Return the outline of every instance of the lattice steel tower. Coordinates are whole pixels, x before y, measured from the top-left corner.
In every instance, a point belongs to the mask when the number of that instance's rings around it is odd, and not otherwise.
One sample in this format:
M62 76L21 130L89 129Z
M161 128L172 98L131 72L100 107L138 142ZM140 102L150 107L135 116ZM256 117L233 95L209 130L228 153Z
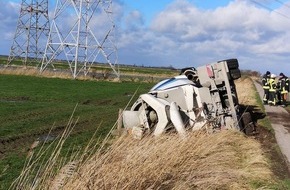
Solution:
M26 66L33 62L37 63L41 63L43 56L49 32L48 2L48 0L22 0L19 19L18 20L17 26L13 42L10 50L10 54L7 61L8 66L15 57L23 59L23 64Z
M76 78L80 73L87 74L94 63L102 63L109 64L116 76L119 77L119 74L117 60L117 51L114 42L115 25L112 18L112 0L58 0L56 4L54 15L51 23L50 32L41 67L41 72L45 70L48 66L54 67L57 60L65 60L68 64L73 77Z

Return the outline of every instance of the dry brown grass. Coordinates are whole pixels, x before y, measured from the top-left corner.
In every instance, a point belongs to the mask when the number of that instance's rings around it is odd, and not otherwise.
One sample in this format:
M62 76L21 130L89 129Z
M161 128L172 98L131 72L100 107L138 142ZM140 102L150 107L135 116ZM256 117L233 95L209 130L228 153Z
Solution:
M42 73L40 72L39 68L33 67L18 67L14 66L12 67L5 67L1 69L0 70L0 74L18 75L35 76L53 78L72 78L71 75L71 73L67 72L56 72L47 70Z
M237 93L238 93L239 103L246 105L255 105L256 103L255 95L256 91L254 90L255 88L252 79L248 77L243 77L235 81Z
M107 148L104 147L110 142L107 138L101 147L92 155L88 155L85 149L83 155L79 154L73 158L68 160L68 164L56 165L56 157L52 156L53 159L42 167L44 170L36 172L44 174L33 179L40 182L36 185L29 182L24 174L20 177L20 186L15 186L25 189L33 186L36 189L137 189L210 189L227 189L231 190L242 189L248 190L255 189L271 189L270 186L277 183L268 160L266 158L260 144L257 140L246 136L241 132L230 130L226 130L213 134L209 134L204 131L193 132L188 135L186 139L179 138L177 134L168 134L157 137L146 137L141 140L132 139L131 136L125 135L118 138ZM240 101L245 104L252 104L252 97L248 97L250 93L254 95L251 79L242 79L236 82ZM23 171L29 171L29 169Z
M252 139L245 137L242 133L231 130L209 135L209 134L202 132L193 133L185 139L181 139L177 135L169 134L156 138L148 137L139 141L125 135L119 139L104 153L98 153L92 157L89 161L79 166L78 170L66 184L63 189L255 189L250 185L256 182L263 182L267 181L270 183L273 176L265 159L261 150L259 143Z
M110 74L114 76L115 77L108 77L108 75L112 71L106 70L94 70L93 72L85 76L82 72L77 77L78 80L91 80L100 81L98 80L105 81L103 80L114 82L120 82L120 80L124 81L137 82L158 83L161 79L171 77L173 76L166 74L153 74L137 73L139 72L133 73L127 73L125 72L121 73L121 78L117 78L114 74ZM25 67L19 66L7 66L9 67L4 67L0 69L0 74L15 75L19 75L34 76L50 78L72 79L72 73L68 70L62 69L64 70L52 70L46 69L45 71L41 72L40 72L39 68L30 66ZM99 76L95 76L93 75L98 75Z
M80 165L77 172L73 176L65 185L63 189L257 189L257 186L262 189L266 189L270 184L275 182L270 166L265 157L258 141L245 136L239 132L230 130L210 135L202 131L198 132L192 133L186 139L182 139L173 134L167 134L157 138L148 137L139 141L135 140L128 136L124 136L117 140L107 151L100 153L100 151L87 162ZM247 78L243 78L236 82L240 102L246 105L251 105L255 103L255 93L251 79Z
M44 146L46 142L43 142L38 152L33 150L37 147L32 148L27 157L25 164L22 171L18 178L14 180L9 189L42 189L49 188L49 181L55 177L53 176L58 176L59 172L57 171L62 171L60 167L64 166L67 163L73 162L77 158L79 158L80 150L76 150L70 157L66 157L64 158L60 156L61 151L65 142L71 133L76 124L78 120L77 118L74 122L73 115L77 106L76 106L67 124L67 125L62 134L61 134L52 142L46 147ZM48 135L49 136L51 131L50 131ZM54 128L52 126L51 130Z

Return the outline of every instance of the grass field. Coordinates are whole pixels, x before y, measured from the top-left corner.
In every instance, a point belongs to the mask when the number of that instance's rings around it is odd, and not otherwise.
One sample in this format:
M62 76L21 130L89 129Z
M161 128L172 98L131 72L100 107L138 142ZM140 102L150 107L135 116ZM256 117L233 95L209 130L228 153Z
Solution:
M151 67L143 67L131 65L125 65L117 66L116 64L115 69L120 71L123 75L134 75L135 77L141 74L144 76L148 75L153 76L171 76L177 74L180 70L169 67L165 68ZM100 73L111 73L112 71L110 65L102 63L96 63L92 65L91 64L90 72L93 74L97 72ZM68 61L62 61L53 63L55 69L58 70L69 70L69 66L67 62ZM10 66L14 66L18 68L24 66L24 64L22 60L16 58L11 61ZM39 61L32 60L28 60L26 66L32 68L36 68L36 67L41 65L41 60ZM0 65L5 66L7 65L7 61L8 57L6 56L0 56ZM51 69L51 66L47 67Z
M51 140L43 146L49 147L52 143L67 127L73 112L73 125L76 124L61 150L60 162L67 159L86 146L93 135L97 131L95 140L102 139L107 135L117 119L119 108L124 108L133 96L133 103L138 95L147 91L155 84L157 79L145 82L138 82L133 75L139 76L140 73L151 76L156 75L170 76L174 71L164 72L160 69L136 70L132 68L122 68L132 74L132 80L123 80L123 82L113 82L98 80L78 80L27 76L6 74L0 75L0 83L1 87L0 96L0 189L7 189L18 176L25 165L25 161L29 154L31 145L38 141L42 141L48 136ZM237 145L231 142L223 141L224 137L219 138L220 142L226 146L230 145L230 150L235 151L229 155L238 154L236 162L224 155L212 156L212 158L223 156L228 159L227 163L222 159L226 166L219 171L226 173L224 169L231 169L236 167L236 178L230 178L233 182L242 181L241 184L248 183L253 187L271 186L274 190L289 185L269 184L273 182L267 178L261 178L261 172L257 172L260 166L271 169L270 173L280 176L284 181L285 169L280 157L274 149L275 143L272 134L270 137L267 127L271 127L266 117L258 122L263 130L265 126L261 121L268 123L265 130L259 137L261 144L267 144L259 154L256 149L260 149L260 144L255 140L254 144L239 133L237 141L245 144ZM253 91L249 97L249 90L245 90L246 87L253 90L252 82L239 80L240 89L239 96L244 94L240 100L244 105L256 105L255 107L263 109ZM172 158L174 152L168 152L177 141L164 141L169 148L166 148L168 157L162 157L164 150L156 145L156 150L162 155L152 154L155 160L156 155L162 160L156 164L167 163L161 159ZM126 172L129 176L135 172L144 179L140 169L149 169L143 166L143 158L128 148L129 154L119 149L126 156L130 155L140 158L141 162L136 165L140 168L131 172ZM218 171L216 181L226 185L227 174L224 178ZM184 143L184 152L184 161L188 160L188 143ZM150 148L142 147L139 152L143 154L145 149L151 150L152 146L155 142L147 141ZM240 154L244 154L249 151L249 159L241 160ZM85 172L97 165L94 161L93 166L83 167ZM49 160L53 154L48 151L44 157ZM217 170L207 162L203 164L214 171ZM102 161L108 162L100 156L97 162L103 166ZM213 159L213 166L221 166L219 162ZM119 155L110 158L120 162ZM129 144L125 140L122 144L126 149ZM164 170L171 171L171 163ZM112 175L115 180L120 181L116 170L117 178ZM59 168L50 167L51 170L58 171ZM271 164L271 155L276 155ZM135 178L129 177L135 185ZM247 144L254 145L254 148L249 148ZM176 175L181 174L178 167ZM265 158L256 160L260 155ZM245 145L245 150L238 149ZM181 153L173 158L180 158ZM212 142L208 139L201 142ZM212 153L220 153L223 151L215 151ZM257 173L254 180L252 174ZM194 138L192 142L199 142ZM124 164L128 167L132 169L130 165ZM94 176L90 174L87 179ZM133 141L131 146L136 146ZM159 171L158 166L154 171ZM207 151L204 147L201 151ZM109 169L108 174L113 173ZM83 177L77 180L83 181ZM59 167L57 163L53 166ZM155 174L160 177L159 172ZM132 95L137 91L136 96ZM193 163L189 165L195 167ZM96 175L98 170L94 170ZM248 180L243 181L244 177ZM205 144L206 147L212 147ZM204 181L203 177L200 182ZM90 154L94 154L93 150Z
M139 141L126 135L111 142L108 149L100 149L93 151L91 155L87 160L79 159L74 159L70 162L60 167L59 171L53 174L52 167L48 167L42 172L52 177L42 177L36 178L44 183L38 185L38 189L47 189L47 187L58 187L57 190L65 183L64 189L230 189L234 190L239 189L289 189L289 183L285 163L279 150L275 149L276 143L273 134L269 130L258 124L258 129L259 133L254 136L246 136L241 133L229 130L224 130L219 133L209 134L204 131L189 134L188 138L184 139L180 138L175 134L167 133L158 138L146 137ZM257 116L262 114L260 111L262 105L257 104L255 97L255 89L251 79L246 76L237 81L237 85L240 101L244 106L254 106L253 115ZM69 174L68 170L74 170L73 174Z
M105 136L117 120L119 108L124 108L129 101L136 90L138 90L137 94L143 93L147 91L151 88L152 84L148 83L125 82L119 83L100 81L86 81L44 78L28 76L4 75L0 75L0 87L1 85L0 97L0 189L6 189L9 185L18 175L23 166L29 147L36 139L43 138L48 133L52 126L55 126L51 135L56 135L64 129L75 107L77 107L73 117L79 118L75 128L67 142L76 146L84 146L99 126L98 136Z

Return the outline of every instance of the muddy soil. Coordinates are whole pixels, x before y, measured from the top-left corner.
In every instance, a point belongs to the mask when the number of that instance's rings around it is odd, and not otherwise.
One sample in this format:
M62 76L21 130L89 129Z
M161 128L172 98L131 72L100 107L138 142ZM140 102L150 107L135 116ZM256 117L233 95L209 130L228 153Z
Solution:
M49 134L50 129L42 130L43 131L38 131L34 133L30 133L29 135L21 135L9 138L0 138L0 160L4 158L5 158L5 156L12 152L18 152L16 153L27 155L29 151L31 146L35 141L40 141L42 144L46 138L46 142L53 140L58 136L63 133L64 129L65 130L66 126L55 126ZM83 122L78 122L78 126L74 128L70 135L78 134L79 133L85 130L83 126L87 126L86 121L81 121Z
M283 154L281 151L277 150L277 142L274 133L262 126L257 126L257 132L253 137L261 143L262 148L264 151L266 155L271 161L272 165L271 164L271 169L275 175L281 179L285 179L286 178L290 179L290 172L288 168L288 163Z

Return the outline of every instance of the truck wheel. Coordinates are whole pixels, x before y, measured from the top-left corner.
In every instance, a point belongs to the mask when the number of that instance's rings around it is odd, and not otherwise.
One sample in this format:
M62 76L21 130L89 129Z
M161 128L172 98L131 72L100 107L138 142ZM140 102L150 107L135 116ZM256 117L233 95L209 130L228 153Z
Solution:
M243 112L242 119L242 129L241 129L246 135L250 135L253 134L254 130L255 132L255 127L252 121L251 114L249 112L245 112L244 114Z
M241 77L241 73L239 69L234 69L229 71L230 73L230 75L233 81L234 80L239 79Z
M238 69L239 68L239 64L237 59L228 59L230 60L226 60L227 64L229 70Z

